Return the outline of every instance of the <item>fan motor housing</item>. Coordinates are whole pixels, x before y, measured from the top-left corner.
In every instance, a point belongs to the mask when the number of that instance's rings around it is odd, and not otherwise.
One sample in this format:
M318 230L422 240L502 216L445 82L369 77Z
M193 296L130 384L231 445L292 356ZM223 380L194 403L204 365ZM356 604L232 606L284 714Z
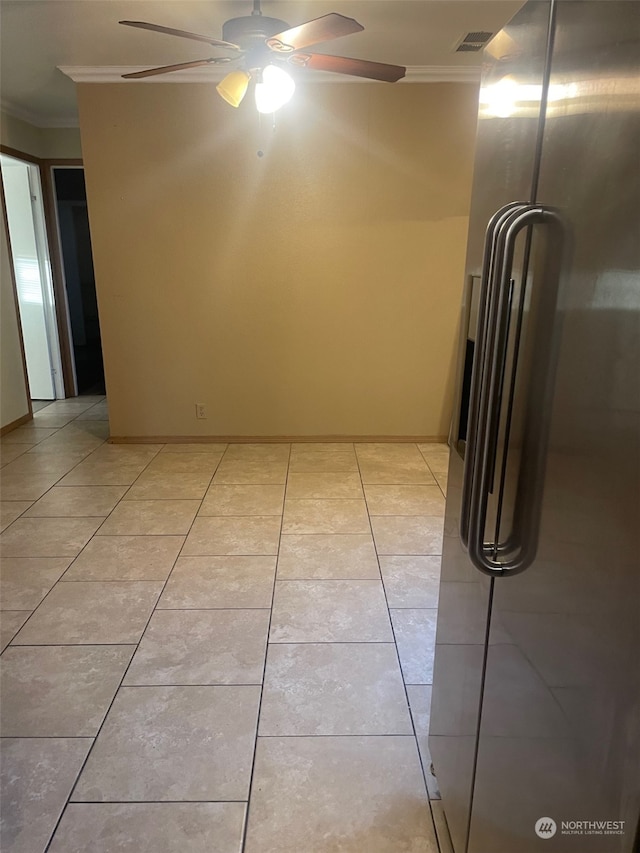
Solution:
M246 50L255 45L263 43L266 38L289 29L289 25L285 21L260 15L251 15L230 19L223 24L222 39L235 44Z

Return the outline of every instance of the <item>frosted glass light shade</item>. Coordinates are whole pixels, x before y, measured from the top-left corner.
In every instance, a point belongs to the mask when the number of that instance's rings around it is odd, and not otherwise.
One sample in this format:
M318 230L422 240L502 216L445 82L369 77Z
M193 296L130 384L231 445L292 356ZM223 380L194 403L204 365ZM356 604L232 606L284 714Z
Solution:
M260 113L273 113L291 99L295 90L295 83L292 77L284 70L274 65L267 65L262 72L262 81L257 83L255 89L255 95L256 107Z
M223 79L216 87L217 91L223 99L233 107L238 107L246 93L250 79L250 75L245 71L237 70L229 73Z

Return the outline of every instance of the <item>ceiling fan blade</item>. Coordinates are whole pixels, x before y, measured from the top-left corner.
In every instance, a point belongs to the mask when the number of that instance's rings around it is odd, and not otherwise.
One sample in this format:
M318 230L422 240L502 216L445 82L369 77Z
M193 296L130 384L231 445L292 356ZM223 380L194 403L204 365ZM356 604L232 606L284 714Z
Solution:
M326 71L394 83L406 75L406 67L332 55L300 53L296 53L287 60L292 64L313 70Z
M139 28L181 37L206 43L213 46L236 50L242 49L236 44L181 30L145 22L135 21L120 21L119 23L123 25Z
M124 79L139 79L162 74L178 71L185 69L199 67L211 64L218 64L232 61L228 58L211 58L209 59L197 60L176 64L153 68L122 75Z
M280 53L288 53L309 46L361 31L365 28L355 20L336 13L331 13L269 37L266 41L267 45L273 50Z

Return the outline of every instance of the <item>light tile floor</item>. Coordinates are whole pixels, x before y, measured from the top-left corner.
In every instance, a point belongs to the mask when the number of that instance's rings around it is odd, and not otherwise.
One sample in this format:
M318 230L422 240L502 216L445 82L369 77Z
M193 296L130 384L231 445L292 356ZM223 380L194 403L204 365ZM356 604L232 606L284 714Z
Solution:
M442 825L436 781L430 773L427 739L448 448L426 444L268 444L108 445L107 402L101 397L84 397L37 406L33 422L2 438L1 573L2 644L2 850L6 853L205 853L437 853L434 819Z

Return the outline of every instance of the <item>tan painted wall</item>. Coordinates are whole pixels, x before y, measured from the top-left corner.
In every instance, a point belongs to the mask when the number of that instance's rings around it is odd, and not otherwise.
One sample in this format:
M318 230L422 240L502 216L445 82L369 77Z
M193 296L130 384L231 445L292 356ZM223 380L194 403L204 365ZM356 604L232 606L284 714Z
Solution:
M3 112L0 116L0 142L4 145L39 158L50 159L76 159L82 157L79 128L44 128L36 127L22 120Z
M112 432L114 436L189 435L446 435L450 413L455 336L461 295L476 118L477 87L458 84L308 84L278 116L275 134L264 119L262 131L251 98L235 112L206 84L147 84L79 85L78 98ZM195 403L206 404L208 420L195 420Z
M0 427L4 427L29 414L29 406L15 301L5 219L4 205L0 204L1 221L0 226Z

